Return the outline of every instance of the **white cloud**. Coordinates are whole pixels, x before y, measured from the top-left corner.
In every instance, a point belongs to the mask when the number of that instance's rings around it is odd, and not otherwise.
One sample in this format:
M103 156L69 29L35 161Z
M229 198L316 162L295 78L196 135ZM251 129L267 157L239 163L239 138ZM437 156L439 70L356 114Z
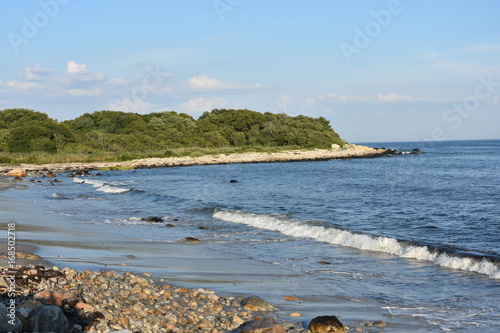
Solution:
M88 72L87 68L87 64L77 64L74 60L73 62L72 60L67 62L67 73L70 74L83 74Z
M44 69L40 67L42 66L38 64L33 67L34 68L26 67L25 68L25 76L26 80L31 81L39 81L43 79L43 75L54 72L54 70L50 69Z
M104 80L105 76L97 72L89 72L87 68L87 64L79 64L72 60L67 62L67 69L66 71L72 80L87 82L100 81Z
M102 94L102 90L98 88L72 88L74 89L69 89L66 91L68 95L77 97L86 96L97 96Z
M467 52L478 53L500 53L500 44L477 44L479 45L474 45L467 48L463 50Z
M199 75L188 79L188 83L191 88L196 91L214 91L223 90L246 89L252 89L259 88L261 84L251 85L242 85L237 83L223 82L215 78L211 78L204 74Z
M21 82L14 80L10 81L9 80L6 84L0 82L0 86L8 87L17 90L25 91L43 88L43 86L35 82Z
M286 114L287 106L293 102L292 98L291 98L287 96L280 96L280 98L278 102L276 103L277 107L280 111L281 112L285 112Z
M123 99L121 100L112 101L107 104L107 109L116 111L133 112L141 113L150 112L153 105L152 103L143 100L137 99L131 100Z
M180 106L183 112L200 112L209 111L215 108L227 107L227 100L221 97L213 97L209 99L201 97L197 97L189 100L185 103L181 103Z
M129 81L125 79L119 78L114 78L107 80L107 84L108 83L112 85L124 85L129 84Z
M406 95L399 95L394 93L390 93L385 95L381 94L377 94L377 101L385 103L402 102L415 102L424 101L428 101L431 99L422 98L418 97L414 97Z

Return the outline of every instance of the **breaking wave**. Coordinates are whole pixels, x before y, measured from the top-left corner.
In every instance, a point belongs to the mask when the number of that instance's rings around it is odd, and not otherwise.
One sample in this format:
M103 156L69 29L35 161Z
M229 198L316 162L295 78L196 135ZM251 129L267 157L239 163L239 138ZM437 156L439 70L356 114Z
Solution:
M99 180L88 179L74 178L73 181L74 183L85 184L89 184L93 186L97 191L105 193L116 194L127 192L133 189L130 188L126 188L115 186L117 184L122 184L124 183L112 182L107 182Z
M224 221L243 224L262 229L277 231L285 235L300 238L310 238L321 242L371 251L384 252L404 258L423 260L431 262L442 267L484 274L492 278L500 279L500 270L497 264L485 258L470 256L461 256L441 250L431 249L427 246L412 244L384 236L376 237L335 228L307 224L303 221L273 214L269 215L263 214L257 214L239 211L219 211L214 212L213 217Z

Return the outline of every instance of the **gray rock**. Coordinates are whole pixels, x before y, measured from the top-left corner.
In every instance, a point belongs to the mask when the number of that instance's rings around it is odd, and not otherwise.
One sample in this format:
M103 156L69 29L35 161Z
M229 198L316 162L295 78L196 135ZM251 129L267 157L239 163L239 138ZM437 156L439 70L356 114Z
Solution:
M22 324L20 320L15 315L15 308L13 313L5 305L0 303L0 332L21 332L22 330Z
M53 305L36 306L30 313L29 317L29 321L33 332L41 332L64 333L68 333L70 330L68 321L62 310L58 307Z
M252 311L276 311L279 309L278 308L268 302L257 296L253 296L245 299L241 302L241 305L247 309L251 310Z
M248 321L232 331L232 333L286 333L284 329L281 324L277 321L271 318L262 318L264 319L254 320Z

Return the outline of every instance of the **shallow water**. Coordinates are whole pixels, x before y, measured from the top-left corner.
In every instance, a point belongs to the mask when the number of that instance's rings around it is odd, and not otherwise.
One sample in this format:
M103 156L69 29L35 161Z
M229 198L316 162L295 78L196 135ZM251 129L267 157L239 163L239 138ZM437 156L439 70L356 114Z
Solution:
M7 195L31 201L48 211L62 216L53 228L65 227L75 239L62 244L60 236L67 233L29 231L24 238L60 246L57 259L55 250L46 250L50 258L74 265L93 263L119 269L121 262L170 278L176 276L185 283L210 283L221 291L252 290L278 303L284 294L301 296L305 301L300 305L283 304L312 317L317 307L329 307L349 320L364 320L347 310L352 304L366 306L377 320L381 314L394 315L392 330L409 318L421 319L441 330L457 332L496 332L500 326L500 241L500 141L486 141L427 143L393 143L376 145L408 151L418 146L425 154L395 156L386 158L316 162L203 166L127 171L107 171L102 176L61 178L65 182L52 186L45 181L29 190L7 190ZM102 234L102 239L89 245L84 259L77 249L90 242L83 232ZM166 222L155 224L140 219L151 215L163 217ZM141 260L127 259L125 241L130 242L129 248ZM184 244L184 237L198 237L203 244ZM227 277L221 278L221 272L229 272Z

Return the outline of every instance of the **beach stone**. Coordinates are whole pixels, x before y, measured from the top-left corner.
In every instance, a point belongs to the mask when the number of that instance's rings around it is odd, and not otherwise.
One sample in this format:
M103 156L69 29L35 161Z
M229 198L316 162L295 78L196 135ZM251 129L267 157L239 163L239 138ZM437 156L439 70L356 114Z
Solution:
M257 296L254 296L246 298L242 301L241 302L241 306L242 306L246 309L252 311L277 311L278 309L277 307Z
M340 145L336 144L332 144L331 147L332 150L338 150L342 148Z
M69 323L61 308L53 305L45 305L36 307L30 312L29 319L30 324L33 332L44 332L61 333L65 333L69 332Z
M320 316L313 319L312 320L309 325L309 330L314 333L346 333L344 326L338 319L336 316Z
M277 321L271 318L263 318L261 319L248 321L232 331L232 333L286 333L282 325Z
M71 292L63 292L47 290L44 290L37 293L33 296L34 299L39 301L43 304L48 305L55 305L59 307L63 307L63 300L75 297L75 294Z
M384 322L386 321L380 320L376 321L375 321L371 324L374 324L372 325L376 327L383 328L387 326L388 325Z
M7 176L12 177L26 177L27 175L26 171L25 170L20 168L15 168L17 169L10 170L7 174Z
M191 237L187 237L186 236L185 241L190 242L200 242L201 240L197 238Z
M229 183L238 183L238 180L233 179L229 181L231 182Z
M418 154L423 153L419 150L421 149L415 148L409 153L412 154Z
M299 299L295 297L291 296L286 296L285 295L284 300L291 301L299 301Z
M19 332L22 330L23 326L20 320L20 319L15 316L15 313L11 314L9 310L4 304L0 303L0 332L19 331Z
M150 216L146 218L141 219L149 222L158 223L164 222L165 221L161 218L157 216Z

